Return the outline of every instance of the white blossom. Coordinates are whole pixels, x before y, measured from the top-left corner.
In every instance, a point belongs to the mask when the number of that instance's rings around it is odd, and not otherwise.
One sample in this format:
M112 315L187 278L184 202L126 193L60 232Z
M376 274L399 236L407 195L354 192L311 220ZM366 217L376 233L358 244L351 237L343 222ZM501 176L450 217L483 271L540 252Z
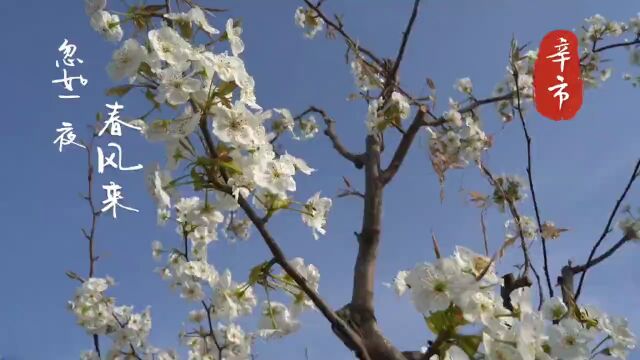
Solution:
M579 359L588 359L590 352L589 343L593 338L590 332L586 329L576 320L572 318L565 318L560 321L559 324L551 326L548 331L549 341L553 355L564 360Z
M285 159L280 158L266 161L265 163L258 167L257 167L254 179L257 185L275 194L280 194L284 195L289 191L296 191L296 183L293 177L295 174L295 165Z
M295 14L295 21L297 25L305 30L305 37L310 39L314 38L317 32L321 31L324 25L324 20L311 9L306 9L302 7L297 7Z
M266 131L263 125L264 117L259 114L255 114L248 110L243 102L236 101L232 109L224 106L217 106L212 109L214 114L213 127L213 132L221 141L233 144L242 148L246 148L266 143Z
M231 272L227 269L220 277L216 285L212 299L212 315L218 318L232 320L238 317L250 314L257 303L252 287L245 284L238 284L232 280Z
M157 261L161 259L161 256L164 251L163 246L161 242L156 240L152 242L152 254L153 258Z
M105 9L107 1L105 0L85 0L85 10L86 14L90 17L92 16L99 11L103 11Z
M320 192L316 192L305 204L302 214L302 221L308 226L312 228L314 239L319 240L319 234L325 235L326 231L324 227L327 221L327 216L332 204L332 200L330 198L320 197Z
M259 323L260 334L265 337L279 337L287 335L294 332L299 329L300 325L299 320L295 318L284 304L277 302L271 302L265 301L263 304L262 314Z
M562 299L558 297L555 297L548 300L543 303L542 312L546 320L559 320L565 315L568 310L567 306L564 303Z
M418 265L412 270L406 278L406 283L411 289L412 300L418 312L425 314L433 312L447 309L451 303L459 300L458 296L464 288L463 283L469 283L470 276L465 278L460 268L455 261L447 258L439 259L435 265L426 263Z
M118 15L112 14L104 10L100 10L92 14L90 23L93 29L98 32L102 34L108 41L118 42L122 39L123 35L123 31L120 24L120 19Z
M634 219L630 217L624 219L620 221L618 225L620 229L624 232L624 234L627 238L632 240L636 240L640 239L640 220Z
M190 98L191 94L196 92L201 89L202 85L199 79L184 75L184 70L188 67L188 63L182 63L172 67L168 67L160 71L158 75L160 79L160 84L158 87L155 99L158 103L164 103L165 101L171 105L180 105L186 103Z
M160 59L165 61L172 65L182 64L188 61L192 54L192 46L185 40L174 30L171 27L165 26L161 28L149 31L148 36L153 49Z
M466 77L464 78L458 79L454 87L457 91L467 94L471 94L473 90L473 86L471 81L470 78Z
M111 63L109 64L107 69L109 74L112 79L117 81L129 77L134 77L136 74L141 63L147 59L147 51L145 47L139 44L137 40L132 38L133 39L128 39L124 42L122 47L114 52Z
M227 36L233 55L236 56L240 55L244 50L244 43L240 37L242 32L242 28L238 25L234 23L233 19L228 19L226 25L226 32Z
M212 27L207 20L204 12L201 8L197 6L193 6L187 13L175 13L165 14L164 17L173 20L186 21L184 22L194 23L200 27L204 31L210 35L215 35L220 33L220 31Z

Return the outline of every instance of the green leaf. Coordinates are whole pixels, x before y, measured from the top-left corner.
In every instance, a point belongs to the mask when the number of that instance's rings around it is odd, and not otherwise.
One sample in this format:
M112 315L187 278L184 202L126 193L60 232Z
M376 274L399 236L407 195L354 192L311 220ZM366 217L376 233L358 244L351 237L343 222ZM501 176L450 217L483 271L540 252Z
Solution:
M253 285L257 283L260 281L263 275L264 271L263 272L264 267L264 263L262 263L250 269L248 284Z
M193 181L194 191L198 191L204 189L206 184L205 180L202 174L198 173L195 167L194 166L191 170L191 177Z
M155 96L153 92L149 89L147 89L145 93L145 98L149 100L154 106L154 108L159 108L160 106L160 104L155 100Z
M248 284L253 285L262 282L266 274L268 274L271 268L272 264L270 261L266 261L252 268L250 272Z
M441 311L433 313L428 317L424 317L427 325L430 330L435 334L439 334L446 330L447 326L446 321L447 323L446 315L444 311Z
M180 32L181 36L186 39L189 40L192 38L193 34L193 30L191 24L191 22L183 21L176 21L177 24Z
M482 341L482 337L478 335L456 335L454 338L455 345L462 349L470 358L474 358L475 355L479 346Z
M464 318L461 310L457 307L452 305L448 309L432 313L427 317L425 316L426 323L430 330L435 334L439 334L445 332L454 333L457 327L467 324L467 322Z
M242 172L241 168L235 163L232 161L229 162L225 161L218 161L218 164L222 167L235 173L241 174Z
M237 84L233 81L228 81L230 82L225 82L220 85L216 91L216 93L219 97L223 97L227 95L237 88Z
M78 280L82 282L84 281L79 275L72 271L69 271L65 272L65 274L68 278L74 280Z
M129 84L125 85L122 85L114 87L111 88L106 91L106 95L109 96L114 96L121 97L127 94L134 86L135 85Z
M150 78L154 78L155 76L149 64L145 62L142 62L139 67L138 71L144 75Z
M205 156L201 156L196 159L195 164L198 166L206 167L215 165L215 163L214 159Z
M163 10L166 9L165 5L147 5L143 7L140 10L148 13L155 13Z

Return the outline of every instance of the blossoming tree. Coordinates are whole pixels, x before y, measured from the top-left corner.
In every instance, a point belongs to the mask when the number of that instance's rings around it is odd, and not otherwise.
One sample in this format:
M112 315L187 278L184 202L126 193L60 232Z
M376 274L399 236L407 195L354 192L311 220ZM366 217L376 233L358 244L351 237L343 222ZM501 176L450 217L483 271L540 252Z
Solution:
M201 308L187 314L192 328L179 333L190 359L252 359L252 343L257 338L277 339L299 330L302 311L319 311L328 321L331 330L358 359L588 359L596 355L625 358L637 343L624 318L581 304L580 297L586 273L630 241L640 239L640 222L630 215L619 222L620 240L607 250L600 249L628 191L640 173L639 160L601 235L582 265L565 264L560 275L549 272L546 241L560 236L564 229L542 219L536 198L531 160L531 143L525 115L533 96L533 66L537 51L526 51L513 39L505 77L491 97L476 97L470 78L459 79L454 86L461 94L461 101L450 100L446 112L434 115L435 95L419 97L404 90L398 75L421 3L415 0L395 57L387 59L374 54L347 32L341 17L328 16L322 0L316 3L305 0L292 16L310 40L322 32L345 41L348 61L360 92L352 97L369 105L363 126L364 152L352 151L343 144L327 111L313 106L294 116L288 108L262 109L254 93L255 84L241 57L244 47L240 22L228 18L216 28L211 15L219 10L205 7L191 0L178 0L181 10L172 9L171 3L132 6L125 14L108 8L105 0L85 0L91 27L117 46L107 70L113 80L121 83L108 92L123 97L132 89L141 88L154 109L167 108L177 113L174 119L150 121L146 116L131 122L147 140L166 144L168 161L147 171L146 179L157 208L157 223L176 228L176 241L167 244L152 242L153 255L161 264L158 273L181 297ZM508 214L507 237L495 253L477 253L460 245L452 255L441 254L435 236L432 241L436 260L399 272L391 285L400 296L407 294L433 335L433 340L412 350L396 348L379 329L375 316L374 295L375 272L382 222L384 188L393 181L415 139L422 131L428 138L431 163L442 184L448 171L475 166L493 189L491 194L472 193L472 201L484 211L491 205ZM340 196L356 196L363 200L361 229L356 233L358 250L354 266L352 299L338 311L328 306L319 291L319 269L298 257L289 257L269 228L270 218L297 213L317 240L326 234L326 219L333 201L319 192L307 200L296 198L296 177L316 171L302 159L284 150L279 142L285 136L301 141L315 136L322 128L339 156L361 171L365 186L361 192L348 182ZM98 214L91 194L93 145L87 146L89 173L88 201L92 212L92 229L84 233L89 241L89 273L87 278L70 271L67 276L81 283L68 307L92 339L94 348L81 354L81 359L178 359L177 350L154 347L147 340L151 327L151 311L135 312L132 306L118 305L108 293L115 280L97 276L93 247ZM610 21L598 15L588 18L580 36L582 79L587 86L595 86L610 76L610 70L601 67L602 52L623 47L632 51L631 63L640 64L640 15L625 23ZM527 184L515 176L495 176L483 160L493 141L483 130L476 108L494 104L503 122L522 127L528 156ZM217 269L208 259L208 250L223 235L232 241L252 236L262 239L273 256L249 270L248 278ZM518 272L497 275L496 265L507 251L523 253ZM531 261L530 244L540 238L544 269L536 269ZM536 217L521 216L519 209L528 186ZM235 320L257 312L261 318L256 328L242 329ZM384 148L384 137L400 136L397 148ZM288 303L271 301L271 292L289 295ZM393 155L386 165L380 158L385 150ZM195 192L199 196L180 196L183 189ZM625 78L637 85L640 80L629 75ZM257 289L266 294L259 302ZM435 89L434 82L427 80L432 93ZM633 39L620 42L621 35ZM104 124L97 122L96 134Z

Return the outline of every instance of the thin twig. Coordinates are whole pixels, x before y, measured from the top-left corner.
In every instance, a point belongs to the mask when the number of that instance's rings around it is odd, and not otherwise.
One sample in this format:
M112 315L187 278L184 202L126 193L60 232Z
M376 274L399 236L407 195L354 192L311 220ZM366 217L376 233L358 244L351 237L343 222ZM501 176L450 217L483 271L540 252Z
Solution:
M326 126L324 133L331 141L332 144L336 151L346 159L353 163L356 168L361 169L364 165L364 154L355 154L348 150L338 137L335 125L335 121L323 110L314 106L310 106L306 111L295 117L296 120L311 112L314 112L321 115Z
M584 272L588 269L596 265L606 259L612 255L624 244L630 240L627 236L623 236L619 241L614 244L611 248L599 256L594 258L586 263L582 265L576 266L572 268L575 274L582 272Z
M84 198L89 205L91 213L91 227L88 234L83 228L82 232L88 241L88 249L89 265L88 278L93 278L95 271L95 263L98 258L94 255L95 235L97 220L100 213L96 209L93 200L93 180L94 170L92 158L92 153L94 141L97 136L95 129L92 127L92 132L91 139L88 144L82 144L86 150L87 156L87 194ZM93 337L94 349L100 358L101 354L99 342L99 337L97 334L93 334L92 339Z
M594 53L596 53L615 48L621 47L625 47L637 44L640 44L640 33L637 33L635 39L631 41L627 41L608 45L597 48L596 47L597 40L592 42L592 49L591 53L587 53L583 55L580 59L580 61L584 61L586 58Z
M408 22L405 30L403 34L402 40L389 78L395 79L398 71L405 52L406 46L413 26L417 16L420 0L415 0L410 18Z
M521 246L523 250L524 264L524 269L523 273L526 275L531 264L530 257L528 253L528 249L524 235L521 223L521 218L512 200L506 195L506 191L502 188L501 184L497 181L490 171L484 164L480 163L480 167L483 172L487 177L491 185L498 189L501 193L507 204L512 216L516 223L519 237L521 241Z
M383 66L383 62L376 56L372 52L358 44L354 39L345 32L342 25L337 24L327 17L320 9L318 5L314 5L311 1L307 0L303 0L310 8L314 10L317 15L325 22L327 26L331 28L337 32L342 36L349 46L366 55L374 62L381 67Z
M527 148L527 172L529 184L532 195L532 199L538 227L542 243L543 257L544 264L543 268L545 275L550 298L554 296L553 288L551 282L551 278L548 266L548 256L547 252L546 239L542 231L542 225L538 203L533 182L531 149L531 138L529 134L522 110L520 93L518 81L519 76L518 73L517 68L514 64L513 69L513 73L516 89L516 98L517 100L516 107L523 130L525 137Z
M386 185L391 181L399 169L403 162L419 130L425 126L438 126L444 124L447 120L438 120L431 122L427 122L426 119L427 111L426 106L421 106L418 110L413 121L403 136L398 145L390 163L386 169L381 172L381 181Z
M506 193L502 187L495 179L489 170L480 162L480 168L488 178L491 185L497 188L502 194L507 203L512 216L516 223L518 230L518 234L520 238L524 261L524 269L522 277L526 278L529 269L531 269L537 281L537 285L539 294L539 300L538 309L540 309L544 300L544 295L539 275L532 262L531 262L521 222L520 223L521 217L514 203L506 194Z
M612 211L609 217L605 227L600 237L592 248L589 255L588 259L585 264L590 264L594 258L596 252L598 248L606 237L608 233L612 231L611 226L614 218L625 197L626 197L633 183L637 178L640 174L639 170L640 168L640 158L636 163L631 176L623 192L616 202ZM575 296L576 301L580 295L586 274L590 266L587 266L581 274L577 290Z
M483 235L483 242L485 254L485 256L489 256L489 250L487 234L487 230L484 218L484 216L486 212L486 208L483 208L480 213L480 219L481 227Z
M201 302L207 314L207 318L209 330L209 334L212 338L216 347L218 350L218 358L222 360L222 351L224 350L224 346L221 346L218 341L215 335L212 322L210 311L211 311L211 307L207 306L208 305L203 301Z

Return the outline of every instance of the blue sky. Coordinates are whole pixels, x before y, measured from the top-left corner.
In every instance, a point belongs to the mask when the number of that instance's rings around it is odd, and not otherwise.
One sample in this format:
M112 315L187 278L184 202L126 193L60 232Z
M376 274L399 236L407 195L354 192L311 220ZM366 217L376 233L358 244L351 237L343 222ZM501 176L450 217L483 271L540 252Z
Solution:
M77 285L63 275L67 270L87 274L86 243L79 229L89 225L89 210L78 194L85 191L85 154L70 147L60 154L52 142L62 121L73 122L79 134L114 99L104 96L104 89L113 85L104 69L115 47L92 32L80 1L0 1L0 31L5 51L0 63L3 70L3 124L1 148L4 162L0 183L5 192L0 201L0 217L5 228L0 269L3 291L0 300L0 354L8 360L71 359L92 345L90 339L75 323L65 306ZM553 275L569 259L582 264L599 234L639 155L637 106L638 90L620 80L622 72L630 70L623 48L606 53L615 68L613 78L599 89L586 92L582 109L573 121L557 123L542 118L532 110L527 116L533 143L535 182L543 217L571 230L549 246ZM401 71L401 83L415 94L424 94L427 75L438 85L441 112L457 78L470 76L479 97L489 96L505 70L510 40L513 34L523 43L537 44L550 30L577 28L586 17L599 13L610 19L625 20L640 11L637 1L578 1L454 0L450 1L424 1ZM439 201L437 180L428 161L425 136L420 136L395 180L385 191L384 224L376 291L377 318L384 333L402 349L417 349L430 337L422 320L407 299L399 299L381 283L392 279L396 272L432 258L430 231L436 232L444 254L450 254L457 243L480 251L482 247L478 210L465 201L468 191L488 191L488 186L473 168L449 174L444 203ZM246 68L256 78L258 102L265 108L286 107L297 113L314 103L332 115L347 146L357 152L363 148L365 104L344 101L355 86L343 59L344 43L323 38L307 41L292 20L297 1L201 1L208 5L231 8L231 16L243 18ZM192 307L171 293L155 273L149 245L156 238L169 245L177 240L172 228L157 228L153 204L145 189L142 172L108 172L98 177L99 184L114 180L123 186L126 203L141 210L139 214L120 212L117 221L103 216L97 229L98 275L113 275L119 284L112 290L119 303L152 307L154 326L151 339L156 346L176 347L178 331ZM283 213L269 225L289 257L301 256L321 269L320 293L337 309L349 300L356 247L353 231L359 229L361 204L356 198L335 199L326 236L316 242L297 216ZM640 334L638 303L640 268L634 262L640 250L636 244L629 244L589 274L581 300L630 319L636 334ZM327 1L327 8L343 14L349 32L381 56L394 57L412 1ZM260 359L302 359L307 346L310 358L350 359L349 353L332 334L327 322L317 314L306 315L302 331L282 341L256 345ZM289 144L289 151L306 159L319 172L298 181L300 199L319 191L335 196L343 175L360 185L362 175L332 151L327 140L320 136L311 142ZM495 146L486 158L495 173L515 173L525 176L525 148L521 127L515 122L502 129L493 108L481 111L486 128L496 135ZM221 243L211 248L212 261L218 269L231 268L239 279L254 265L271 257L261 240L255 236L247 242L231 246ZM77 55L86 61L78 69L90 82L78 91L80 100L58 100L59 88L50 82L59 77L57 46L66 38L79 46ZM164 149L126 130L121 143L127 165L163 161ZM487 218L491 246L495 249L502 239L505 216L493 210ZM144 102L125 97L123 117L135 118L146 111ZM640 205L638 188L627 197L631 205ZM540 270L541 251L538 244L532 250ZM602 248L617 240L619 233L614 231ZM221 15L213 23L221 29L227 15ZM528 202L521 210L523 214L534 215ZM96 186L96 196L100 199L102 190ZM386 144L390 150L397 138ZM243 324L255 325L254 318Z

